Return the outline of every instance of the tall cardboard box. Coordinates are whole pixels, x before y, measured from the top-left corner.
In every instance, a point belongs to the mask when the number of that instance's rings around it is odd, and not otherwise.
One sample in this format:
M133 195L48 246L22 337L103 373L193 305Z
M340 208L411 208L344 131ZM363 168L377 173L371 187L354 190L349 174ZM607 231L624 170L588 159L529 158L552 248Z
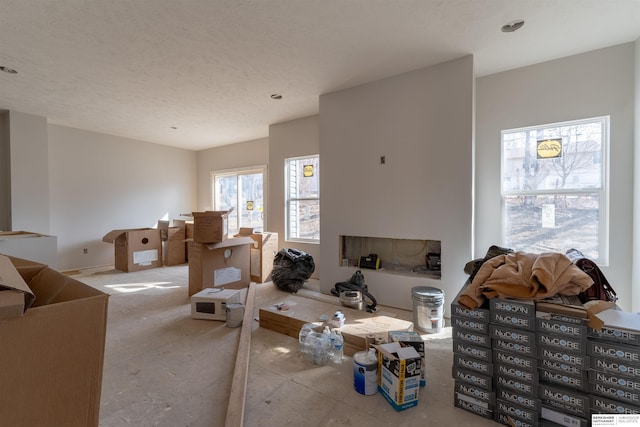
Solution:
M160 267L162 266L162 249L161 230L153 228L139 228L137 229L125 229L113 230L105 235L102 240L105 242L114 244L115 258L114 265L116 269L125 272L131 272Z
M249 286L250 282L250 246L254 243L250 237L239 237L225 240L219 243L208 243L190 242L188 267L189 277L189 297L205 288L224 287L230 289L241 289Z
M201 243L214 243L221 242L228 237L228 215L232 212L233 208L227 211L216 211L192 212L194 224L193 241Z
M193 220L173 219L173 227L185 228L185 240L184 244L185 256L185 262L189 261L188 260L188 256L189 242L193 240L194 225Z
M175 265L180 265L186 263L185 237L185 228L175 227L168 227L166 230L167 239L163 242L163 247L164 265L170 266Z
M262 283L268 280L272 270L274 258L278 250L278 233L272 232L266 232L254 233L252 228L240 228L239 233L235 236L242 236L251 237L254 241L250 253L250 259L251 263L250 270L250 276L251 280L257 283Z
M0 320L0 426L74 427L98 427L107 317L108 295L39 263L10 257L12 264L35 295L35 301L21 317Z

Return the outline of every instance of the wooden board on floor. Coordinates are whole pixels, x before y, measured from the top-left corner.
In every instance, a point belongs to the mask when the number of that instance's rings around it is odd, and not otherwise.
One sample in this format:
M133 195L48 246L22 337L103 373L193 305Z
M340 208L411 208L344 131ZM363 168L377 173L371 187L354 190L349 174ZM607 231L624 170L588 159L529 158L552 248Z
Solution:
M367 312L339 306L295 295L286 295L282 299L260 306L259 313L260 326L292 337L297 339L301 328L306 323L314 323L321 324L320 317L326 314L330 319L336 310L341 310L345 315L345 325L341 330L344 340L344 354L351 356L356 352L366 350L366 335L373 334L380 337L387 338L388 331L395 330L411 331L414 323L383 315L379 316Z

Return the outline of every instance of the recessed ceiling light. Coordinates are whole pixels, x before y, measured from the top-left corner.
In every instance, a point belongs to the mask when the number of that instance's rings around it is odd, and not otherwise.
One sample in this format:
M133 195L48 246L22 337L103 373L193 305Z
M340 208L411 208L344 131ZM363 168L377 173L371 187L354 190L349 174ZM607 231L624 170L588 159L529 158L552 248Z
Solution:
M284 97L280 94L275 93L270 95L271 99L278 100L282 99Z
M513 32L519 29L524 25L525 21L523 20L517 20L506 24L502 26L501 31L504 32Z
M10 74L17 74L17 71L14 69L4 66L0 66L0 71Z

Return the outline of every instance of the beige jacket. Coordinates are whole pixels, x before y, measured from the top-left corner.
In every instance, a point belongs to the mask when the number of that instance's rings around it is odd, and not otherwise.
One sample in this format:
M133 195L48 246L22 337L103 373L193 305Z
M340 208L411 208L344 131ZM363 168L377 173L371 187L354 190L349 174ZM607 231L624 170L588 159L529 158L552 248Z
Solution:
M470 285L463 291L458 301L462 305L471 309L482 306L486 298L511 298L527 300L539 300L559 294L564 295L577 295L590 287L593 283L592 279L575 265L564 255L560 253L548 253L536 254L521 252L513 252L491 258L481 266Z

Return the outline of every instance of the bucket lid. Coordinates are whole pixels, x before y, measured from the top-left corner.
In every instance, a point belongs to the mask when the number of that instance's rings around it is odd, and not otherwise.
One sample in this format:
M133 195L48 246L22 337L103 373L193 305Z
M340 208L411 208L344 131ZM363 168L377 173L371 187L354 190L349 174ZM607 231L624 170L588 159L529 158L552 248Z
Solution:
M444 293L441 289L433 287L424 286L412 287L412 297L417 300L425 302L442 302L444 299Z

